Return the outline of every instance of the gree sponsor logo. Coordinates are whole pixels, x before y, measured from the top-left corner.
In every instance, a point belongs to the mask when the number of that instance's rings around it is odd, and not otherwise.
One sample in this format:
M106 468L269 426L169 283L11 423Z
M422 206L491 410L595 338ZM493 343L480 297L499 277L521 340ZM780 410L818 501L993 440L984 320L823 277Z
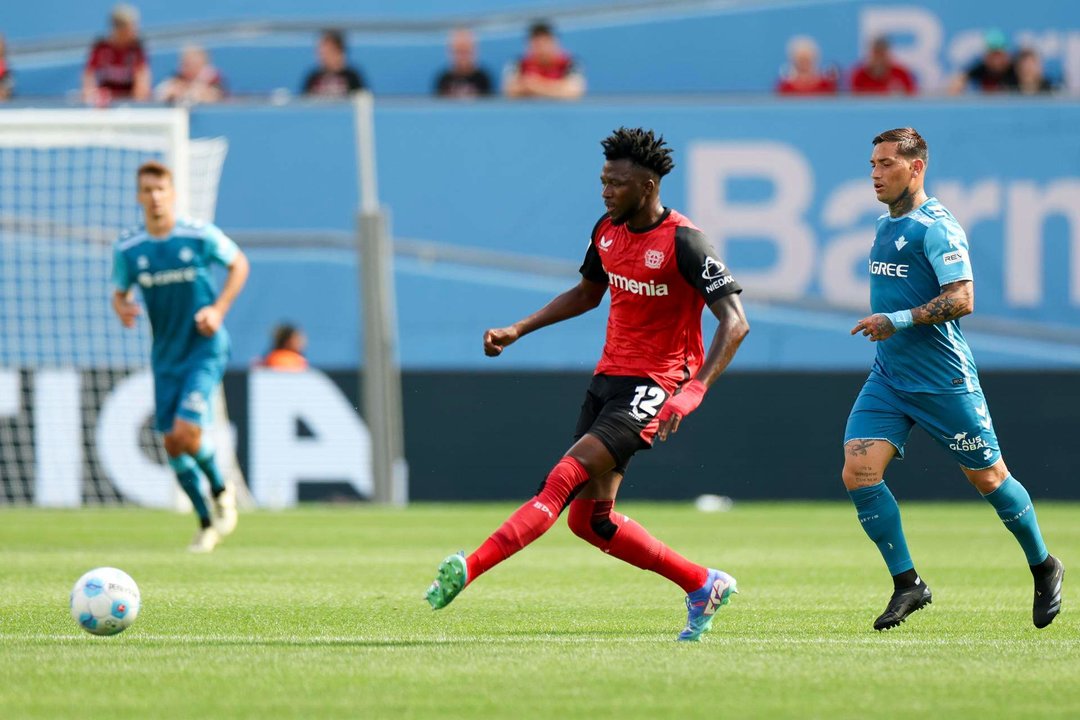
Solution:
M904 278L908 277L909 264L904 264L890 263L879 261L869 261L869 267L870 273L874 275Z
M182 268L164 270L153 273L145 272L137 274L137 281L141 286L146 288L188 282L193 282L196 278L198 270L194 267L186 267Z
M632 279L613 273L609 273L609 283L614 287L637 295L650 297L655 296L667 296L669 292L667 283L657 283L654 281L640 281Z

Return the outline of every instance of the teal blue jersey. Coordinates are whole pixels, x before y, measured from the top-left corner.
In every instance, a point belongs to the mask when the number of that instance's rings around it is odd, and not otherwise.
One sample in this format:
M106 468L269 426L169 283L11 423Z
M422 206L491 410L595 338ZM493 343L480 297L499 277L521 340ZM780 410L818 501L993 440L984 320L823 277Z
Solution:
M966 235L952 214L935 198L930 198L918 208L897 219L884 214L878 219L875 239L869 260L871 305L872 313L886 313L909 309L925 304L940 294L942 285L973 278ZM915 325L877 343L876 359L871 374L895 389L908 392L955 393L971 392L979 389L977 369L969 347L961 331L959 320L933 325Z
M113 278L116 288L123 292L139 285L153 333L152 364L155 372L181 372L193 362L228 357L229 338L224 326L211 338L198 333L194 318L196 311L215 302L217 294L211 275L211 267L215 262L225 266L231 264L239 251L235 243L213 224L178 219L170 235L164 238L153 237L141 226L123 233L115 243Z

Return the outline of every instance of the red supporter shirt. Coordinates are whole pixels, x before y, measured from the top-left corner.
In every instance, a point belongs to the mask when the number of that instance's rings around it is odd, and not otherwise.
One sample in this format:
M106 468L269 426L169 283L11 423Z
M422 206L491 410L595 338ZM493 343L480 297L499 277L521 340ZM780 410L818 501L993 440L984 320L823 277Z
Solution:
M527 55L520 59L518 65L518 71L523 76L531 75L551 79L563 79L577 70L570 55L562 54L549 64L541 64L534 57Z
M829 75L822 75L812 80L804 82L786 78L781 79L777 85L777 93L783 95L808 95L835 94L837 90L837 83L835 78Z
M702 232L680 213L667 208L659 222L650 228L634 231L604 215L596 225L580 272L586 280L609 285L610 307L605 345L595 374L651 378L669 394L698 371L704 358L701 324L702 309L724 296L742 291Z
M883 77L878 77L871 74L866 65L859 65L853 72L851 80L851 90L856 93L879 94L901 93L913 95L916 91L916 83L911 74L903 67L891 64Z
M146 65L146 57L141 43L137 42L130 46L121 48L114 45L107 39L100 39L92 46L86 66L87 70L93 73L99 87L109 90L113 96L130 97L133 91L136 70Z

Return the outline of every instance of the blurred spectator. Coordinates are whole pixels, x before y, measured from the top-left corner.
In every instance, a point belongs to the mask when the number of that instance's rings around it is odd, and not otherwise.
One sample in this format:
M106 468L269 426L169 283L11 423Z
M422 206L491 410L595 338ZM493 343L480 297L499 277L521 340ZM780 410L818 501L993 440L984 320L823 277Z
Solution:
M851 89L853 93L866 94L914 94L916 90L916 83L910 72L894 60L891 54L889 40L885 37L878 37L872 43L866 60L854 68L851 78Z
M223 79L218 70L211 65L209 56L206 50L196 45L188 45L181 51L179 68L175 75L159 84L155 90L155 98L161 102L184 105L219 102L225 95L225 91Z
M303 353L307 343L307 338L299 327L286 323L275 327L273 334L273 347L262 360L261 365L268 368L284 371L302 371L308 369L308 363Z
M317 47L319 66L310 72L304 82L302 91L305 95L329 98L343 98L354 92L365 89L366 85L360 73L347 63L347 50L344 34L338 30L326 30L321 34Z
M151 81L150 70L145 53L138 35L139 14L135 7L124 4L117 4L110 14L111 32L109 36L97 40L92 47L83 74L82 88L84 101L97 105L106 105L113 100L149 100L151 95Z
M472 31L461 28L453 31L450 36L448 46L451 63L449 67L437 77L435 91L437 95L443 97L464 98L491 95L493 90L491 79L487 71L477 65L476 43Z
M950 88L951 94L961 94L971 85L983 92L996 92L1017 90L1017 80L1014 65L1008 51L1006 36L999 30L989 30L985 37L986 49L981 59L974 64L966 71L953 78Z
M1054 85L1044 74L1041 60L1037 52L1030 48L1026 48L1017 53L1014 61L1015 71L1017 78L1017 90L1022 94L1032 94L1049 93L1054 91Z
M504 83L504 93L512 98L533 97L555 99L577 99L583 97L585 90L585 79L570 55L562 49L552 27L547 22L538 22L531 25L526 54L509 68Z
M6 42L3 36L0 34L0 101L5 101L10 99L12 95L14 83L12 73L7 63L6 50Z
M820 54L817 43L809 36L795 36L788 42L788 70L775 87L778 94L785 95L812 95L833 94L837 93L837 80L835 72L824 72L818 66Z

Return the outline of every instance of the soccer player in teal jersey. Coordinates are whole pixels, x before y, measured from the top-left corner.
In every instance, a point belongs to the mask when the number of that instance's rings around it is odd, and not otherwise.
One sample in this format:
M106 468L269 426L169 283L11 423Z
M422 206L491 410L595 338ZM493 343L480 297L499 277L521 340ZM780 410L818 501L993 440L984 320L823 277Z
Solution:
M1033 623L1040 629L1050 624L1060 610L1064 564L1047 552L1028 491L1013 477L1004 463L972 354L959 327L959 319L974 310L974 290L967 237L955 218L934 198L928 197L923 188L929 154L925 140L911 127L882 132L872 140L871 175L877 197L890 210L879 218L869 262L872 314L859 321L852 331L877 342L874 366L851 412L846 426L843 481L855 506L862 527L881 553L894 580L894 592L884 613L873 623L876 630L891 629L931 602L931 591L915 569L904 537L898 504L882 479L886 467L895 455L902 457L911 426L918 424L956 459L966 477L991 505L1021 545L1034 578Z
M237 521L234 490L225 482L215 458L214 446L203 431L211 422L213 395L224 373L231 345L222 320L244 285L249 272L249 262L236 245L214 225L175 217L175 192L171 171L159 162L147 162L137 172L138 200L145 213L145 224L122 234L115 244L112 305L125 328L134 327L141 308L135 301L133 287L139 285L153 333L151 364L154 376L156 429L163 434L170 465L198 514L200 529L188 549L194 552L210 552L224 535L234 531ZM216 295L210 271L214 262L229 268L221 293ZM211 513L201 488L201 475L209 481L215 518Z

